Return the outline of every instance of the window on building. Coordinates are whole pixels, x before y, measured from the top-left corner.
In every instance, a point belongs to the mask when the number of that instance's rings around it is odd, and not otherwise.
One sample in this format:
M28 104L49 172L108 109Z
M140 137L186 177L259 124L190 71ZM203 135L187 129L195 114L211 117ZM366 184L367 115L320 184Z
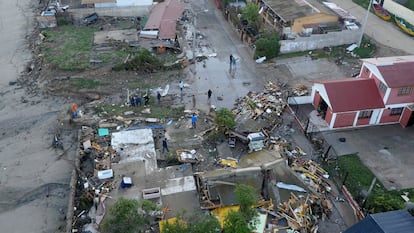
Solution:
M387 86L382 82L380 82L378 86L379 90L383 93L385 93L387 89Z
M373 112L372 110L368 111L361 111L359 114L358 118L370 118Z
M366 66L364 70L366 74L369 74L369 70Z
M412 89L412 87L403 87L399 88L398 92L398 96L402 96L411 95Z
M390 115L401 115L402 111L403 113L403 108L402 107L400 108L392 108L391 111Z

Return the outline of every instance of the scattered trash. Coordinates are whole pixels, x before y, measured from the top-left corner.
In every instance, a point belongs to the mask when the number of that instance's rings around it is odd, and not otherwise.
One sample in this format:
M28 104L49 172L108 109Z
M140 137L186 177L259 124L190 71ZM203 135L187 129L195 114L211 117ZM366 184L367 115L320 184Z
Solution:
M257 59L256 58L256 63L261 64L259 63L263 63L266 59L266 56L262 56L264 57L261 57Z

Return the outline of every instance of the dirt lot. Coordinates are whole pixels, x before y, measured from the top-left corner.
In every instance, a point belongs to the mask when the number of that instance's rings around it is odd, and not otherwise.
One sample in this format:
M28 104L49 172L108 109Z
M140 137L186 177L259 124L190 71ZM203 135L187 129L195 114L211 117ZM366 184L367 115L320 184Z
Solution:
M203 44L210 44L217 56L211 66L204 67L202 62L182 70L145 74L138 71L112 71L113 64L89 64L89 56L86 62L93 69L68 71L62 71L53 64L45 62L37 47L49 42L51 47L59 45L59 41L49 41L49 37L42 41L37 30L33 32L26 30L32 27L32 14L28 14L29 10L38 7L30 5L28 0L2 7L2 20L6 19L14 21L3 21L1 30L6 37L2 37L2 68L4 75L1 80L0 125L0 191L0 224L3 230L9 232L60 232L64 224L66 210L68 185L73 162L77 136L69 122L70 117L67 111L70 105L75 102L85 113L105 116L119 114L129 109L120 106L125 105L128 89L132 91L142 91L170 85L169 95L163 97L161 107L156 107L152 98L154 116L168 118L170 113L166 108L173 106L192 109L192 95L196 94L197 108L204 110L209 108L206 99L206 90L211 87L214 91L214 104L221 107L232 107L234 100L245 95L248 90L261 90L265 81L272 81L294 85L316 79L331 77L333 72L338 78L350 75L350 71L354 71L356 61L339 66L326 59L312 60L306 57L279 60L259 65L255 64L248 56L247 47L239 42L233 29L223 21L216 9L210 5L206 6L216 21L220 20L223 24L206 20L199 19L200 31L223 31L223 36L218 39L214 38L200 39ZM227 59L231 52L240 58L240 69L235 81L227 76ZM134 26L135 22L108 19L99 23L106 29L117 29ZM191 138L195 133L188 128L188 121L170 132L177 140ZM52 137L57 130L62 133L65 151L56 150L51 147ZM403 55L401 51L378 45L376 56ZM189 84L181 98L177 83L180 79ZM201 119L197 132L207 129L210 125ZM110 58L124 60L126 53L120 48L121 52ZM172 149L195 146L190 144L178 143ZM12 85L20 76L22 71L24 75L18 81L18 85ZM19 26L10 27L17 21ZM31 61L31 51L35 58ZM234 156L244 151L240 149ZM207 154L209 147L204 145ZM96 99L100 100L86 106ZM31 34L28 40L24 37ZM95 55L101 52L94 50Z

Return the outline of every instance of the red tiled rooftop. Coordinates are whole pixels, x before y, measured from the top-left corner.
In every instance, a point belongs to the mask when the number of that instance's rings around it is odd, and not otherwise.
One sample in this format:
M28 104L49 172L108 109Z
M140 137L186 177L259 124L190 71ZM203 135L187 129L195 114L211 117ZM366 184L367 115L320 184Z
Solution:
M393 88L410 86L414 86L414 60L413 62L397 63L391 65L377 66L377 67L385 81L388 86L389 87Z
M157 4L153 9L143 30L159 30L159 35L157 36L161 39L166 39L175 38L176 30L176 22L183 12L186 4L182 2L175 0L168 0Z
M333 112L342 112L364 110L383 108L384 104L377 87L375 81L372 79L350 78L345 78L347 79L334 80L319 82L323 84L327 93Z

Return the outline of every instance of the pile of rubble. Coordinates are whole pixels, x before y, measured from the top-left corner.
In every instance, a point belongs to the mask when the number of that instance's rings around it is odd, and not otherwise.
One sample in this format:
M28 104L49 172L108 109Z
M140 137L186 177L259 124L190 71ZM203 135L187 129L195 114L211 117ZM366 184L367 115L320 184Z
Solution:
M287 91L282 91L279 85L271 82L268 82L265 86L265 90L260 93L249 92L245 97L236 101L236 105L232 112L237 115L241 114L241 115L249 113L251 119L256 119L265 115L266 114L270 116L276 115L280 117L283 111L287 104L284 97L287 93Z
M78 171L78 185L75 205L76 209L74 214L73 225L76 229L77 224L82 225L82 220L87 219L86 215L89 211L90 205L93 204L96 208L95 220L98 225L99 223L105 213L105 208L103 205L103 200L108 197L108 193L115 188L115 181L113 178L113 171L110 164L119 162L120 158L119 154L112 148L109 134L105 129L101 128L97 130L83 125L81 132L80 138L79 157L80 163Z
M322 199L315 195L309 194L306 197L302 195L297 196L293 193L290 193L290 197L288 201L280 203L278 207L278 211L276 215L280 221L280 219L285 219L287 223L287 227L295 232L318 232L318 223L319 219L329 218L332 212L332 203L328 199L324 198Z
M329 174L315 162L311 160L305 160L295 159L291 164L291 169L298 173L299 176L308 186L311 189L315 192L323 195L331 191L331 187L329 183Z

